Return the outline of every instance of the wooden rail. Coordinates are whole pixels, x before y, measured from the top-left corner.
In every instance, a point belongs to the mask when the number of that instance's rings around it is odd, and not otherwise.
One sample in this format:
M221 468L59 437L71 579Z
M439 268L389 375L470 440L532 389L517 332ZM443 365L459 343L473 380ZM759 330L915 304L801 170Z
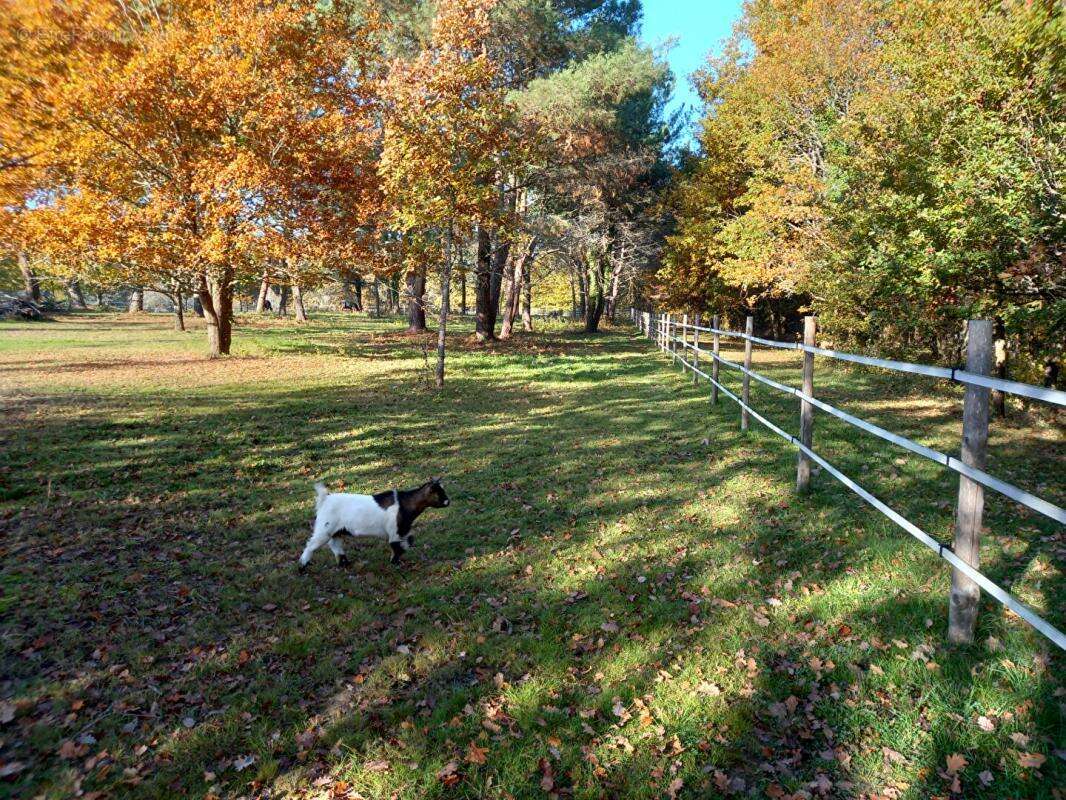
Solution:
M815 463L954 567L947 636L954 642L972 642L980 589L985 591L1065 651L1066 635L978 570L979 534L983 509L983 488L989 488L1059 523L1066 524L1066 510L984 471L988 428L988 394L993 389L1066 407L1066 392L991 377L984 373L990 371L991 326L985 321L970 321L967 369L953 369L874 358L815 347L815 318L806 318L803 344L762 339L752 334L752 317L746 319L746 333L718 329L717 316L712 328L680 322L670 316L633 310L630 317L644 335L657 341L659 348L688 371L711 382L713 403L720 392L740 404L742 430L747 430L749 416L798 448L797 491L806 491L810 482L810 462ZM847 413L814 397L814 355L892 370L955 381L967 386L964 408L962 458L953 457ZM961 475L954 546L943 545L817 454L813 449L814 409L819 409L859 429L955 471ZM749 399L750 378L800 400L800 438L792 436L751 408ZM803 389L792 388L762 375L751 368L751 344L804 352ZM745 341L745 364L739 364L719 356L719 340L723 335ZM718 381L719 365L743 373L742 397L737 396ZM699 347L698 332L712 333L713 349L709 351ZM700 369L699 356L710 358L711 375ZM689 343L689 330L695 334Z

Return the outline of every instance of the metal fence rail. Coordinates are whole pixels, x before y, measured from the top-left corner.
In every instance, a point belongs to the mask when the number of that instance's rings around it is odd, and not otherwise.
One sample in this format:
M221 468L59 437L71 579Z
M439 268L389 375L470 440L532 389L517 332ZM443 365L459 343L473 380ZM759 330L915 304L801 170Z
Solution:
M655 336L660 349L693 373L695 381L700 377L709 381L714 388L739 404L744 415L753 417L770 430L796 446L802 455L814 462L856 494L934 552L942 559L1062 649L1066 651L1066 635L1022 602L996 584L948 546L940 543L816 453L811 445L788 433L757 412L746 400L748 378L752 378L777 391L790 395L855 427L955 471L966 479L991 489L1061 524L1066 524L1066 510L1052 503L991 475L979 467L909 439L847 413L801 390L775 381L746 366L721 357L717 352L717 337L726 336L772 347L787 349L904 372L951 380L986 390L993 389L1066 406L1066 392L988 377L974 372L879 359L828 350L808 344L777 342L741 333L689 323L686 316L680 323L668 316L633 311L633 320L649 338ZM716 379L718 364L745 375L745 398L739 397ZM699 347L698 332L711 333L715 338L714 351ZM699 368L700 356L710 359L714 374L710 375ZM979 531L983 498L979 496L976 517ZM748 343L745 361L750 365L750 347ZM693 342L688 341L688 331L694 331ZM685 357L686 352L692 353L692 361Z
M671 328L695 330L753 342L768 347L801 351L839 360L901 372L949 380L963 384L978 386L1066 407L1066 392L1044 387L972 373L962 369L939 367L865 356L810 346L801 343L770 340L743 333L670 321Z

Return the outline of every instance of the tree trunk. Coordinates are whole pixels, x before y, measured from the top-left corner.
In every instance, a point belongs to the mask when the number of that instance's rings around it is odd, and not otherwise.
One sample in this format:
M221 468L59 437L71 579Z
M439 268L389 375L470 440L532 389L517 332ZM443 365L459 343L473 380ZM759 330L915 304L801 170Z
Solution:
M477 260L475 271L476 284L475 289L475 335L479 341L490 341L495 339L495 315L491 306L492 292L491 288L493 263L491 248L491 238L488 230L483 226L478 226Z
M587 257L588 262L585 307L585 333L596 333L604 310L605 300L606 254L597 254L589 253Z
M1046 362L1044 368L1044 375L1043 386L1046 388L1055 388L1061 371L1061 366L1059 361L1053 359Z
M134 290L133 294L130 296L128 308L129 313L144 312L144 294L143 290L138 288Z
M571 300L571 319L575 321L578 317L578 311L576 290L575 283L575 275L573 271L571 271L570 276Z
M41 293L39 280L33 273L29 261L28 255L24 252L20 251L17 256L19 269L22 276L26 292L33 303L41 303Z
M405 279L408 302L408 332L417 333L426 331L425 297L426 279L424 268L419 267L408 271Z
M448 238L446 242L445 257L441 277L441 305L439 317L437 349L437 361L435 375L435 382L438 389L442 389L444 385L446 345L446 332L450 294L450 289L452 266L452 251L453 247L451 227L449 222Z
M298 283L294 281L292 287L293 302L295 311L295 315L297 323L306 323L308 320L303 300L302 289Z
M493 260L493 266L490 301L492 310L492 323L494 328L496 320L499 314L502 285L504 276L511 256L514 241L508 236L505 240L497 242L497 246ZM506 182L501 182L500 188L504 193L502 198L504 211L513 216L517 208L519 194L518 190L505 191Z
M1005 322L1002 317L997 317L994 322L994 376L1006 380L1008 375L1008 352ZM991 394L991 406L993 414L999 418L1006 418L1006 393L995 389Z
M579 263L577 271L578 295L578 318L588 321L588 307L589 295L588 276L586 272L586 265Z
M255 312L259 314L263 314L265 310L266 302L269 292L270 286L268 273L264 271L261 279L261 283L256 305Z
M353 285L354 299L353 303L355 311L363 312L363 291L364 283L362 275L355 275L353 279Z
M467 292L467 278L465 269L460 275L461 297L461 315L465 317L468 313Z
M510 338L513 329L516 294L520 282L515 279L520 278L518 274L519 266L519 259L515 258L511 262L507 279L507 292L503 303L501 325L499 338L502 340Z
M231 345L233 288L232 283L233 273L231 268L225 267L220 274L202 275L198 294L207 324L207 332L210 357L216 357L229 354Z
M380 282L378 277L375 275L373 283L374 305L375 309L374 314L375 318L380 318L381 314Z
M82 309L87 309L88 307L84 296L77 280L69 280L66 285L72 308L75 304Z
M504 308L504 315L501 330L500 338L505 339L511 336L515 320L519 313L521 306L521 297L526 271L535 255L537 244L536 238L532 237L524 250L515 258L508 292Z
M620 280L624 259L624 255L620 254L612 268L610 291L606 303L606 313L609 321L613 324L615 320L617 301L620 284Z
M389 307L389 314L400 314L400 306L399 297L400 293L399 286L399 273L390 276L388 281L389 295L388 293Z
M275 313L278 318L287 316L287 311L290 288L288 285L282 285L278 290L277 305L276 303Z
M175 314L175 329L179 331L185 331L184 311L183 307L184 299L182 291L179 287L174 290Z
M492 260L492 273L490 287L490 297L489 302L490 306L492 327L494 330L499 314L503 280L509 261L512 249L512 241L505 241L497 247Z
M522 317L523 327L526 332L533 332L533 327L531 309L531 283L532 263L529 263L524 271L523 278L523 294Z

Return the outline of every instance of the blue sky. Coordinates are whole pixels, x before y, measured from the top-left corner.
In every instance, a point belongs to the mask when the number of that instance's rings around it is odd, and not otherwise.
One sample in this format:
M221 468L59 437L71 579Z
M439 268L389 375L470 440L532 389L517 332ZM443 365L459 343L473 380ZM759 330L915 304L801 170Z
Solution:
M656 46L672 38L677 42L669 54L669 61L676 79L671 111L684 105L698 109L698 98L688 82L688 75L703 64L708 53L719 48L721 41L730 34L733 23L740 16L742 0L644 0L643 40L649 45Z

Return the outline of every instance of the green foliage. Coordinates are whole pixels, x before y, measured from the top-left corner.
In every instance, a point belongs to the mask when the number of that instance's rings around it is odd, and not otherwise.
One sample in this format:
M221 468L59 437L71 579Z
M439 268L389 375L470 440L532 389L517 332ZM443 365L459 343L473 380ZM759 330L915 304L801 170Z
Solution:
M993 316L1014 349L1028 357L1053 358L1061 352L1066 305L1066 267L1060 249L1066 233L1060 198L1064 171L1063 62L1066 45L1061 9L1054 4L971 0L886 4L862 1L793 0L775 4L768 1L750 4L733 47L702 76L706 108L699 160L682 175L672 203L679 222L660 281L676 303L703 300L715 308L784 296L806 296L828 334L841 341L951 360L957 358L963 319Z

